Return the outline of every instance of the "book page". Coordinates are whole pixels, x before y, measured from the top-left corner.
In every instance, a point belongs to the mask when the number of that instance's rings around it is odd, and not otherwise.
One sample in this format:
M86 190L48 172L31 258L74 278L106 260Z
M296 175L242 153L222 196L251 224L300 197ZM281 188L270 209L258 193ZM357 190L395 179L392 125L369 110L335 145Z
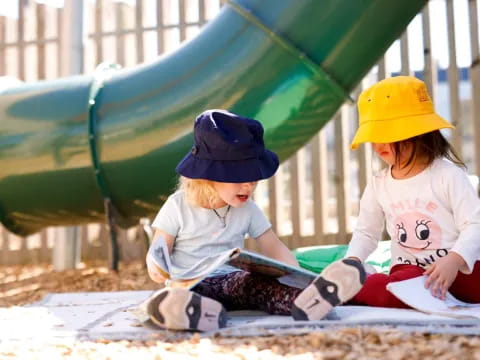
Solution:
M281 283L292 287L296 287L302 289L309 285L315 278L318 274L311 271L290 265L273 259L251 251L243 250L226 263L227 264L252 273L258 273L276 278Z
M188 280L193 280L197 278L202 278L211 273L216 269L224 264L236 253L240 252L240 248L235 248L224 251L218 254L207 257L202 259L196 263L189 269L171 279L176 281L179 280L185 281Z
M427 277L423 275L415 278L397 282L389 283L386 288L403 302L415 309L428 313L457 318L475 318L480 319L480 304L471 304L463 302L457 299L448 292L445 300L438 299L431 294L430 289L425 289L424 285Z
M242 270L254 273L258 273L275 278L281 283L293 287L302 289L309 285L315 278L318 275L306 269L299 268L267 257L257 253L237 248L233 248L217 254L202 259L181 274L173 276L167 285L171 287L176 287L191 288L201 281L207 276L223 265L229 265Z
M171 263L167 245L165 240L162 235L158 237L158 238L154 240L149 248L147 255L152 259L156 266L158 266L161 275L168 279L170 276Z

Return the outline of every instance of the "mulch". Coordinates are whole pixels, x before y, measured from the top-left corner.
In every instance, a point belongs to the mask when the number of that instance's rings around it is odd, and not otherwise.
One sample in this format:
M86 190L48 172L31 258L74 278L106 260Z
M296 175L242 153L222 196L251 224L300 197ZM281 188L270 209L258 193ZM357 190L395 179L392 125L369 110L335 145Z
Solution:
M136 358L144 360L209 358L209 360L224 359L295 359L299 360L316 359L403 359L407 360L480 359L480 336L474 336L402 332L396 329L368 327L356 327L315 332L305 335L301 335L230 338L217 337L211 338L202 338L197 334L186 340L168 341L164 339L144 341L65 341L56 340L50 343L26 343L0 341L0 359L131 359ZM120 265L118 273L108 270L106 263L98 262L82 264L77 270L54 271L50 265L8 266L0 266L0 307L6 307L30 304L39 300L48 293L103 291L152 290L157 287L149 278L142 263L137 262Z

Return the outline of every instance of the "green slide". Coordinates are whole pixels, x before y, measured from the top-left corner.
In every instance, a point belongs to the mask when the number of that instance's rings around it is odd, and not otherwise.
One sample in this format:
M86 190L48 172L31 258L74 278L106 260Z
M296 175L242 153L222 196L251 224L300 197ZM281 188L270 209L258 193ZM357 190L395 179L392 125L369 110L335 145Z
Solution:
M153 216L175 186L175 165L191 147L193 121L196 115L208 108L223 108L260 120L264 125L267 145L284 160L305 144L332 116L363 77L428 1L422 0L229 0L215 19L209 23L197 37L184 45L177 51L154 62L114 73L100 72L94 76L81 76L24 84L0 93L0 221L11 231L20 235L27 235L53 225L68 225L105 221L105 204L112 204L118 216L117 223L125 227L135 224L141 217Z

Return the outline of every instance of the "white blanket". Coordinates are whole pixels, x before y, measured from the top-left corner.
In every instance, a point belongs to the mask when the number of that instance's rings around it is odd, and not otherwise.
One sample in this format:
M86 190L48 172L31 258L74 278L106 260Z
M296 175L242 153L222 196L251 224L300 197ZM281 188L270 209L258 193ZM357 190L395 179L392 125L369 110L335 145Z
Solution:
M144 340L157 337L163 331L152 327L143 327L129 310L134 308L151 294L151 291L126 291L122 292L105 292L49 294L41 301L32 305L23 307L0 308L0 341L13 340L22 340L48 341L58 338L83 339L93 340L97 339L124 340L140 339ZM257 336L275 334L294 334L334 327L356 326L360 325L373 326L385 325L398 327L406 330L459 333L470 334L480 334L480 322L469 320L457 320L436 315L430 315L413 310L392 309L349 306L341 306L334 309L324 320L312 322L296 322L289 316L273 316L260 312L250 311L230 312L226 330L221 328L220 333L226 336ZM176 332L169 332L173 338ZM191 333L179 332L185 336ZM202 334L207 337L212 334Z

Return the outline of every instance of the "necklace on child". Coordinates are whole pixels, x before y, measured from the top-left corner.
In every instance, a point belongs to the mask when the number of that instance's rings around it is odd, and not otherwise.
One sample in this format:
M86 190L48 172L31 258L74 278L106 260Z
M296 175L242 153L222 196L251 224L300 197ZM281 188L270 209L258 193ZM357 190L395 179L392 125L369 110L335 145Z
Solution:
M224 216L222 216L215 210L217 209L212 209L221 222L222 223L222 227L225 228L226 226L226 218L229 211L231 207L229 204L228 206Z

